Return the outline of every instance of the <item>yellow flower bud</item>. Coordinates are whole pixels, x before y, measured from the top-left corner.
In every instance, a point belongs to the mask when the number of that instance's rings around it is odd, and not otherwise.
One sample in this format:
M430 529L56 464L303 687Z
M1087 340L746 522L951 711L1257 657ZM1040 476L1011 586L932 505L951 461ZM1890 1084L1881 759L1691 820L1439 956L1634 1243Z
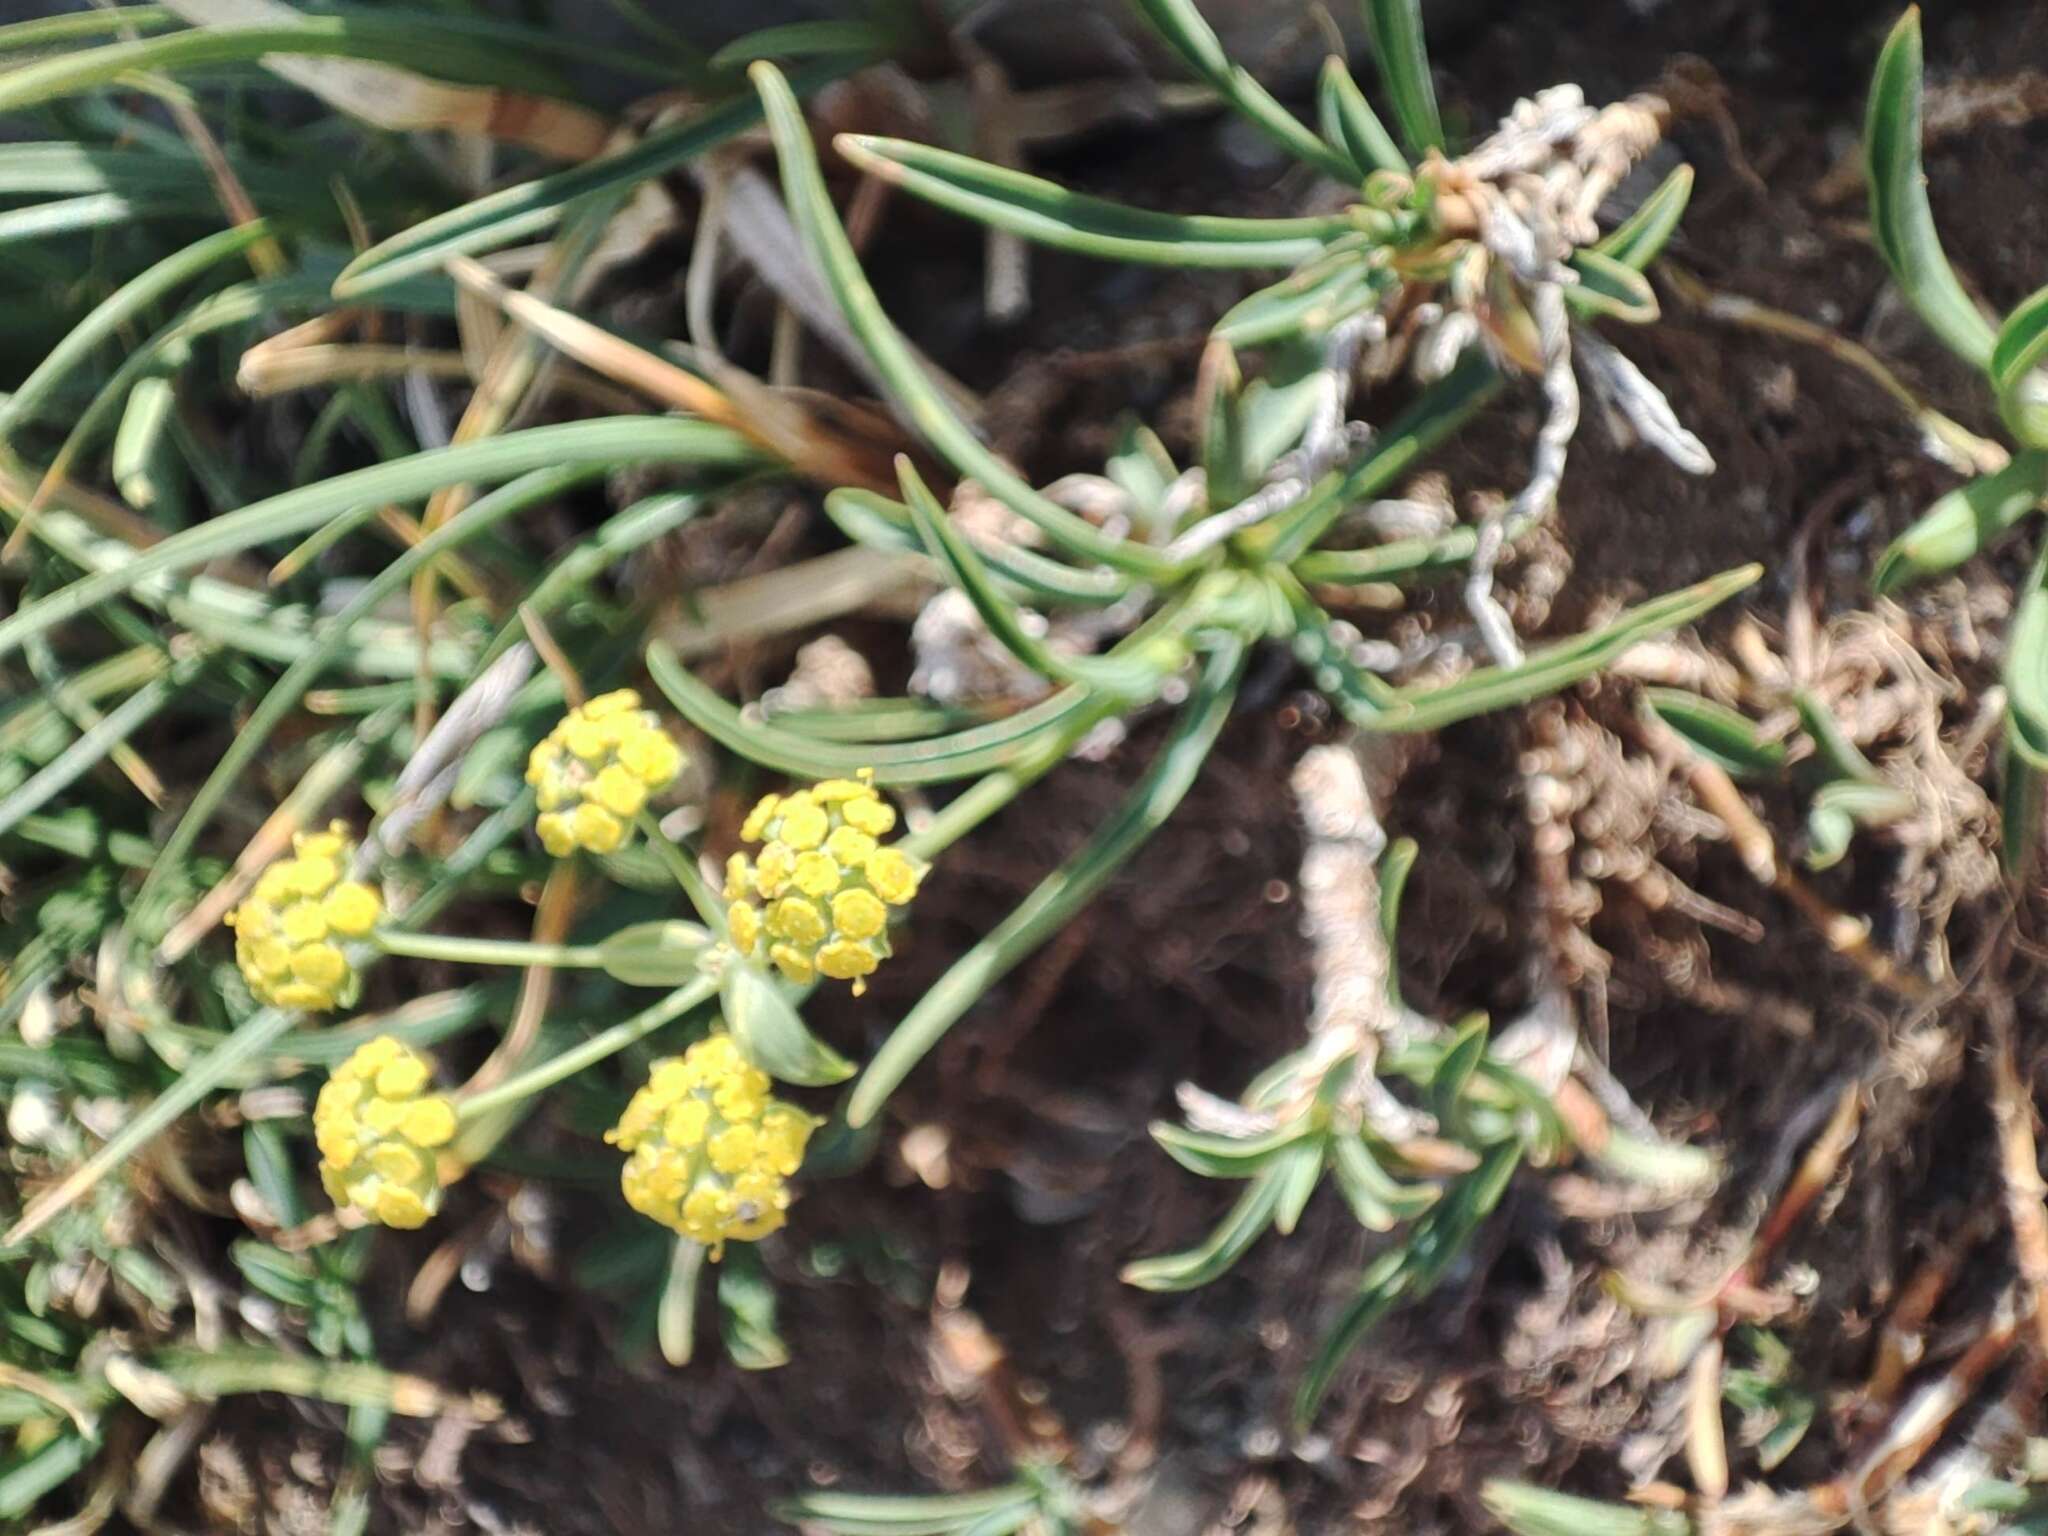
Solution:
M432 1070L426 1058L391 1036L378 1036L361 1047L333 1073L317 1099L313 1119L323 1185L337 1206L353 1208L374 1223L401 1228L419 1228L438 1210L441 1198L436 1152L454 1137L458 1119L448 1097L431 1091Z
M632 690L618 690L593 699L569 713L530 753L526 781L535 787L538 810L535 828L548 854L564 858L579 848L599 854L616 851L628 841L634 820L651 794L672 784L683 766L682 751Z
M249 895L225 920L236 931L236 962L256 999L271 1006L326 1011L353 1003L359 986L342 944L368 934L382 915L382 901L374 886L344 878L356 852L343 823L334 822L328 831L295 835L292 855L268 866Z
M808 1138L819 1121L795 1107L773 1100L768 1076L748 1063L730 1037L720 1034L695 1043L680 1057L658 1061L607 1139L629 1154L620 1178L626 1201L641 1213L710 1248L715 1260L727 1239L756 1240L782 1227L791 1199L786 1180L799 1169Z
M910 903L926 870L923 864L898 849L878 846L876 839L895 825L896 813L876 792L866 771L858 779L831 779L790 795L768 795L757 804L741 827L746 841L767 841L755 860L736 852L728 862L725 887L731 942L742 955L769 960L791 981L807 983L819 975L852 982L856 994L865 990L865 979L890 952L887 937L888 908Z

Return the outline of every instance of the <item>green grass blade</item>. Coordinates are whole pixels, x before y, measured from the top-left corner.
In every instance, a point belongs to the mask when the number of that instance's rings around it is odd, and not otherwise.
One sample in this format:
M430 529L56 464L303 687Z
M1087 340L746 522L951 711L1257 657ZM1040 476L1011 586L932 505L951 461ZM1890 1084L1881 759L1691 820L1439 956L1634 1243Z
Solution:
M1180 267L1258 268L1294 266L1316 257L1329 241L1356 231L1344 216L1266 219L1170 214L1135 208L1070 191L1055 182L912 141L843 133L834 142L844 158L879 178L950 211L1051 247L1108 260Z
M1369 722L1368 728L1407 732L1429 730L1501 708L1522 704L1562 689L1605 668L1635 643L1694 620L1760 578L1763 567L1750 564L1628 610L1607 628L1534 651L1520 665L1481 668L1448 686L1396 689L1392 708Z
M87 92L115 87L138 71L173 75L183 70L256 62L266 55L336 57L400 65L453 81L516 88L543 94L567 94L561 75L550 66L536 62L533 50L485 46L476 35L446 30L429 18L415 15L400 21L354 13L347 16L307 16L291 25L207 27L111 44L41 60L0 73L0 112L16 112Z
M1250 1183L1220 1223L1200 1245L1186 1251L1139 1260L1125 1266L1119 1278L1138 1289L1157 1292L1177 1292L1199 1288L1226 1273L1273 1223L1287 1183L1305 1159L1312 1169L1320 1157L1320 1147L1298 1144L1284 1151Z
M1762 739L1755 723L1734 709L1686 691L1672 688L1646 688L1642 694L1647 707L1695 751L1738 779L1773 779L1785 770L1787 752L1782 742Z
M810 58L841 55L862 63L887 55L896 41L886 30L867 20L844 19L788 23L765 27L749 33L718 49L708 61L713 70L739 69L758 60Z
M1326 144L1287 110L1248 72L1231 61L1216 34L1191 0L1132 0L1135 5L1167 43L1238 112L1300 161L1341 182L1355 183L1358 174L1346 155Z
M533 471L475 500L449 521L381 568L321 630L304 654L287 669L242 724L204 782L192 796L176 828L166 840L156 869L167 873L179 869L216 810L257 759L272 735L323 673L337 661L350 642L357 624L406 587L414 570L520 514L606 472L603 464L573 464ZM136 904L142 907L155 894L160 878L153 872Z
M2003 675L2007 691L2007 738L2010 749L2036 771L2048 770L2048 546L2043 546L2019 595L2008 633Z
M1477 544L1477 529L1461 526L1434 538L1414 537L1354 550L1315 550L1297 560L1291 569L1307 585L1347 585L1386 581L1420 573L1461 568L1470 560Z
M1319 77L1317 98L1319 127L1325 140L1348 156L1360 180L1379 169L1405 176L1412 174L1409 163L1368 102L1342 58L1332 55L1325 63Z
M1623 1503L1592 1500L1512 1481L1492 1480L1483 1485L1480 1498L1489 1512L1515 1536L1692 1536L1693 1523L1677 1511L1661 1511Z
M120 7L108 6L72 14L48 16L0 26L0 53L46 48L83 39L95 39L118 34L153 32L182 24L167 6L146 4Z
M1186 1128L1171 1122L1157 1121L1148 1128L1152 1137L1175 1162L1202 1177L1221 1179L1249 1178L1270 1163L1275 1154L1310 1133L1306 1119L1296 1119L1275 1130L1252 1136L1232 1136Z
M181 532L141 552L121 568L82 579L29 604L0 623L0 657L10 653L31 636L42 633L158 575L183 571L270 540L292 539L367 502L407 502L453 484L499 482L527 472L571 462L613 468L630 462L687 464L710 469L741 469L758 463L758 453L737 434L707 423L650 417L618 417L533 428L482 441L433 450L353 472L271 498Z
M988 450L941 396L876 298L834 209L817 162L809 130L787 81L772 65L762 63L748 71L760 94L780 162L785 199L806 249L908 420L963 474L969 476L1075 556L1147 577L1174 575L1173 565L1157 550L1106 535L1079 516L1046 498Z
M990 569L1034 600L1097 608L1128 597L1133 582L1104 567L1082 571L1032 550L1008 543L980 552ZM824 504L827 515L852 541L877 549L925 556L925 547L907 506L873 491L844 486L827 493Z
M2048 376L2039 371L2048 360L2048 286L2035 291L2012 311L1998 331L1989 362L1989 373L2002 416L2021 442L2034 449L2048 449Z
M1115 701L1099 698L1084 688L1070 687L1008 718L948 735L905 743L839 744L751 719L696 679L665 644L656 641L645 653L650 676L674 706L696 727L744 759L798 777L841 777L871 768L883 786L940 783L975 776L1034 759L1052 743L1116 712Z
M1426 52L1418 0L1364 0L1363 13L1383 82L1409 153L1419 157L1430 149L1443 150L1445 141Z
M4 836L26 817L39 810L104 759L183 690L200 668L196 660L175 667L170 675L153 679L95 722L55 758L11 794L0 799L0 836Z
M1581 281L1565 289L1566 301L1581 315L1612 318L1630 324L1647 323L1659 318L1659 303L1649 282L1635 267L1593 249L1577 251L1567 261Z
M1918 8L1909 8L1894 28L1880 56L1871 87L1865 130L1865 152L1874 240L1910 304L1939 339L1978 369L1988 365L1995 341L1991 327L1963 289L1944 255L1928 201L1922 158L1922 42Z
M966 539L959 533L906 457L898 457L897 470L908 508L929 553L971 602L994 638L1022 664L1046 679L1088 687L1130 704L1150 699L1186 658L1186 645L1170 634L1160 636L1151 647L1134 652L1123 648L1105 657L1066 657L1030 631L1019 609L996 590L987 569Z
M174 289L269 235L268 227L260 222L212 234L162 260L131 280L94 308L62 341L43 358L11 397L0 403L0 440L9 439L24 421L34 420L59 384L105 342L114 337Z
M1170 815L1187 791L1227 717L1242 672L1244 647L1230 640L1209 657L1193 695L1143 781L1079 851L1037 887L1017 909L949 969L895 1029L868 1066L849 1099L845 1117L855 1129L872 1119L893 1091L944 1034L985 992L1089 903L1121 865Z
M1334 476L1286 519L1275 524L1270 532L1255 529L1246 539L1273 563L1287 565L1301 558L1345 511L1377 494L1416 468L1423 457L1460 427L1499 390L1501 377L1485 359L1470 354L1448 375L1431 386L1378 435L1367 454L1341 476Z
M1659 255L1679 224L1692 192L1695 173L1688 164L1677 167L1640 206L1590 249L1640 272Z
M1873 577L1873 589L1886 596L1908 583L1946 572L1978 554L2013 525L2048 502L2048 450L2026 450L2016 455L2004 469L1975 479L1937 499L1924 514L1890 544L1880 558Z

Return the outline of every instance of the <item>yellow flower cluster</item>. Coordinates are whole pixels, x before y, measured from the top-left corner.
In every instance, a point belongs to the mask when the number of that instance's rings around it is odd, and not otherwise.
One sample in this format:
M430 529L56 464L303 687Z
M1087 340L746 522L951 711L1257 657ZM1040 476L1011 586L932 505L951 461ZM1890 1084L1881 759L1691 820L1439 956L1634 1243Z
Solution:
M390 1227L416 1229L438 1210L442 1198L435 1150L449 1143L458 1126L454 1109L446 1096L430 1092L431 1068L426 1058L391 1036L378 1036L365 1044L334 1072L318 1096L313 1118L323 1186L338 1206L353 1207L369 1219Z
M768 795L756 805L741 829L746 841L766 840L757 860L736 852L729 861L724 893L732 942L741 955L767 957L792 982L809 982L817 975L853 982L856 995L865 990L865 979L890 952L887 938L888 908L906 905L915 896L926 866L898 849L880 846L878 839L894 827L897 814L863 777L829 780L788 796Z
M525 780L536 788L539 811L535 828L550 856L565 857L580 848L599 854L615 851L627 840L633 821L651 793L672 784L683 764L681 749L661 727L653 711L641 709L639 694L627 688L598 696L570 712L531 752Z
M382 900L374 887L345 877L357 849L338 820L326 832L295 835L292 856L272 863L259 878L252 892L225 920L236 930L236 960L254 995L264 1003L288 1008L324 1010L352 1003L358 983L341 943L368 935L382 914Z
M791 1198L786 1179L800 1168L806 1143L818 1121L799 1109L772 1099L770 1077L748 1063L731 1037L720 1034L695 1043L681 1057L659 1060L607 1139L630 1154L620 1177L625 1198L635 1210L710 1248L715 1259L725 1239L756 1240L782 1227Z

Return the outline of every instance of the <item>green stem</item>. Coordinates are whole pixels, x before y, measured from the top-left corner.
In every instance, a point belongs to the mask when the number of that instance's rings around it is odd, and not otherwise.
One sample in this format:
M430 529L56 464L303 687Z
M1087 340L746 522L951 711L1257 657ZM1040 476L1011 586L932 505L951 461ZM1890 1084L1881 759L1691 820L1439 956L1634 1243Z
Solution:
M1099 723L1099 717L1089 711L1060 732L1042 752L1013 766L987 774L933 815L927 825L903 838L898 846L909 855L928 862L1008 804L1066 757L1073 747Z
M386 954L464 964L568 968L599 968L603 962L600 946L555 944L510 940L489 940L433 934L407 933L381 929L372 935L372 942Z
M704 976L675 991L660 1002L621 1023L603 1031L579 1045L510 1078L492 1088L460 1100L457 1105L458 1119L467 1122L489 1111L538 1093L613 1055L701 1005L717 993L717 979Z
M719 894L705 879L695 857L668 837L662 830L658 819L651 810L643 808L637 818L638 824L646 836L650 847L669 869L703 922L722 938L726 933L726 906Z

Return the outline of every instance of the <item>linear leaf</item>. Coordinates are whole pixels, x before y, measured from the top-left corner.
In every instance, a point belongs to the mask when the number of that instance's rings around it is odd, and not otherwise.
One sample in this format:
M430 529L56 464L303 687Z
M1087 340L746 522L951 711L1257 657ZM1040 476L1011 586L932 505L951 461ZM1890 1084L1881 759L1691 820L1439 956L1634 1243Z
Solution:
M1171 214L1136 208L1068 190L1055 182L913 141L844 133L833 141L843 157L871 174L946 209L1045 245L1103 259L1181 267L1259 268L1296 266L1319 255L1330 241L1358 232L1355 224L1343 215L1274 219Z
M1148 1128L1154 1140L1180 1165L1203 1177L1232 1179L1250 1177L1266 1165L1277 1152L1308 1134L1309 1127L1305 1120L1295 1119L1260 1135L1240 1137L1196 1130L1157 1120Z
M1633 212L1590 249L1640 272L1662 251L1675 230L1687 206L1696 175L1689 165L1679 165Z
M1306 1157L1312 1166L1319 1154L1316 1149L1298 1146L1254 1178L1223 1219L1201 1244L1182 1252L1135 1261L1124 1268L1120 1276L1125 1283L1146 1291L1165 1292L1192 1290L1209 1283L1229 1270L1272 1224L1293 1164Z
M10 653L27 640L157 576L187 570L267 541L294 538L363 504L413 501L447 485L494 482L569 462L613 467L632 462L689 464L707 468L747 468L758 462L758 453L734 432L701 422L649 417L616 417L537 427L491 439L432 450L334 477L320 483L278 495L182 531L139 553L122 567L79 580L29 604L0 622L0 656Z
M630 149L509 187L420 222L361 253L334 280L335 297L357 299L407 277L441 269L453 254L481 255L538 235L560 221L570 205L586 197L660 176L753 128L761 116L758 101L744 95L649 135ZM813 89L844 72L839 67L815 66L795 77L800 88Z
M1042 495L988 449L942 397L876 299L833 206L818 165L809 130L788 82L772 64L758 63L748 71L760 94L781 167L785 200L809 256L824 275L846 317L909 420L958 471L979 481L998 500L1036 525L1070 554L1150 577L1174 574L1174 567L1159 551L1103 534L1088 521Z
M1928 200L1922 158L1922 41L1918 8L1913 6L1900 18L1880 55L1871 88L1865 128L1865 151L1874 239L1909 302L1943 343L1975 367L1986 368L1995 342L1992 329L1962 287L1943 253Z
M1769 778L1783 772L1787 752L1782 742L1761 739L1754 722L1733 709L1684 690L1669 688L1645 688L1643 699L1656 716L1699 754L1738 778Z
M1407 883L1419 853L1419 846L1414 839L1403 837L1390 842L1380 860L1377 871L1379 882L1379 925L1387 959L1389 1001L1398 1009L1402 1004L1399 976L1399 957L1398 940L1401 906Z
M749 1061L776 1079L802 1086L822 1086L841 1082L853 1075L855 1067L813 1035L779 985L753 966L737 960L728 966L721 980L721 994L726 1018L736 1042Z
M1390 272L1373 265L1364 251L1341 250L1238 302L1212 328L1212 336L1234 347L1260 346L1302 333L1321 333L1343 320L1371 309L1396 281Z
M1204 79L1243 116L1299 160L1342 182L1355 182L1357 173L1345 155L1323 143L1247 72L1230 60L1219 39L1192 0L1134 0L1135 5L1171 47Z
M977 549L991 569L1035 598L1070 605L1103 606L1130 594L1132 583L1115 572L1100 567L1082 571L1033 550L1009 543ZM827 515L851 539L868 547L924 555L924 545L906 505L878 493L855 487L840 487L826 494L824 505Z
M869 1064L846 1105L847 1123L858 1128L873 1118L896 1087L945 1033L985 992L1083 909L1117 870L1172 813L1192 783L1227 718L1243 670L1244 647L1229 638L1209 656L1193 694L1141 783L1081 849L1050 875L1012 913L944 974L897 1026Z
M1647 279L1635 267L1590 248L1573 253L1568 263L1581 280L1563 291L1569 304L1582 315L1609 317L1632 325L1654 321L1660 315L1658 300Z
M1522 664L1478 669L1456 683L1438 687L1412 687L1395 690L1392 708L1382 715L1360 722L1369 728L1402 731L1428 730L1547 695L1601 671L1637 642L1689 622L1755 582L1763 574L1761 565L1744 566L1624 612L1611 626L1531 652Z
M1974 479L1939 498L1884 550L1873 576L1873 589L1880 595L1889 595L1904 584L1948 571L1975 556L2001 534L2048 501L2048 451L2035 449L2019 452L2005 468Z
M1516 1536L1692 1536L1693 1524L1683 1514L1616 1502L1598 1501L1511 1481L1494 1480L1482 1485L1481 1498L1488 1511Z
M949 782L1021 763L1075 741L1116 706L1079 687L1067 688L1007 718L947 735L908 742L845 743L820 739L749 718L697 679L664 643L651 643L645 657L651 678L690 723L744 759L799 777L844 777L872 767L878 783L897 786Z
M1319 1182L1325 1160L1326 1137L1319 1136L1282 1154L1276 1159L1279 1175L1279 1190L1273 1220L1274 1229L1284 1236L1293 1233Z
M1292 569L1302 582L1312 585L1347 585L1392 580L1408 575L1460 568L1470 560L1477 544L1477 530L1468 526L1455 528L1439 536L1401 539L1353 550L1314 550L1295 561Z
M2048 546L2043 546L2019 595L2007 637L2004 679L2007 691L2007 738L2012 750L2036 771L2048 769Z
M1989 364L1989 373L2002 415L2017 437L2030 448L2048 448L2048 376L2041 371L2048 358L2048 286L2027 297L2009 314L1997 334Z
M1409 153L1416 156L1446 146L1438 110L1425 46L1418 0L1363 0L1364 16L1382 78Z
M2044 777L2017 749L2008 735L2001 757L2001 863L2009 878L2024 878L2029 872L2040 839Z
M1106 656L1070 657L1061 655L1030 630L1020 611L997 590L979 556L952 523L906 457L898 456L897 471L908 508L929 553L971 602L994 638L1027 668L1053 681L1078 684L1132 703L1150 699L1187 656L1185 643L1168 633L1143 650L1121 649Z
M1379 169L1406 176L1412 173L1409 163L1368 102L1342 58L1334 54L1326 60L1319 77L1317 95L1318 123L1324 139L1348 156L1360 180Z

